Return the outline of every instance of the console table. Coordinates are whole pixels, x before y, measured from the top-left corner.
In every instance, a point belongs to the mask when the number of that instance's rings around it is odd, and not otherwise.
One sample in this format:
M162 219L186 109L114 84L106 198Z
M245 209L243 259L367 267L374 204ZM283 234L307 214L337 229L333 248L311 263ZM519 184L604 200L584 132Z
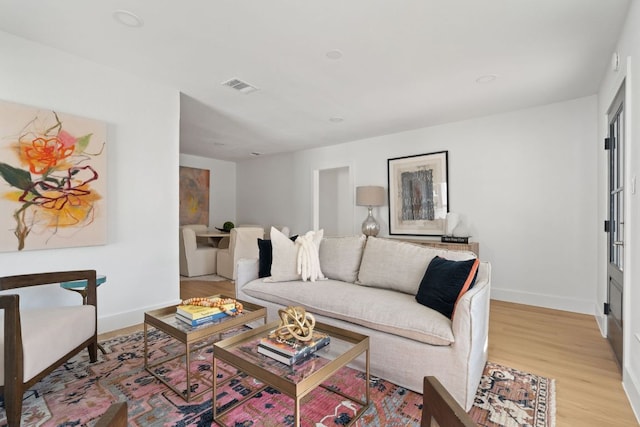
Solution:
M442 249L457 250L464 250L474 252L479 258L479 242L457 243L448 243L432 240L424 240L420 239L408 238L385 237L389 239L430 246Z

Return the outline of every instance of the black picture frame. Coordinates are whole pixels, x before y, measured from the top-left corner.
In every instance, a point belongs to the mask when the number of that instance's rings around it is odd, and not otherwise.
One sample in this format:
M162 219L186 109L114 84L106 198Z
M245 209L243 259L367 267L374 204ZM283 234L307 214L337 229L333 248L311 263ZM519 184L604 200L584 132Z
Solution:
M429 153L387 159L389 214L389 233L393 235L440 236L445 234L446 216L449 210L448 171L448 150Z

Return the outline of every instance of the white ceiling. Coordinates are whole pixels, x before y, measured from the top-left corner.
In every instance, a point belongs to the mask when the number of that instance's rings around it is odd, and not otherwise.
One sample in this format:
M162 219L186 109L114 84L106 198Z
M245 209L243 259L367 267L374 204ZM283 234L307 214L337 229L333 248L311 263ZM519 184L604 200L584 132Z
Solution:
M236 161L251 156L250 152L269 154L323 146L595 94L610 59L630 0L170 0L95 1L79 0L0 0L0 30L5 31L181 90L181 153ZM117 9L126 9L143 18L144 26L132 29L116 22L112 15ZM220 84L237 77L261 89L246 95ZM498 75L493 83L478 84L475 79L488 74ZM329 59L326 53L337 49L343 53L340 59ZM345 119L340 123L330 121L331 116Z

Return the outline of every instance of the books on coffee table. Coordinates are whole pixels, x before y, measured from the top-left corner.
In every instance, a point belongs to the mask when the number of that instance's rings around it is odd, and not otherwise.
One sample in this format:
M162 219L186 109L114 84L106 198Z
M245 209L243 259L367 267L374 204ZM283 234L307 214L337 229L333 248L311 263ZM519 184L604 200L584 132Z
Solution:
M179 313L176 313L176 318L194 327L211 322L224 317L229 316L224 312L218 312L220 313L213 314L209 316L203 317L196 319L190 319L186 317Z
M224 304L221 308L219 307L212 307L193 305L178 305L176 309L176 313L186 318L191 320L195 320L216 315L222 313L223 315L225 311L235 311L235 303Z
M212 307L186 304L177 306L176 311L176 318L194 327L225 317L226 317L228 312L235 312L236 310L234 301L224 305L220 307ZM215 298L211 297L212 301Z
M258 345L258 351L259 353L272 358L290 366L300 362L313 354L318 350L326 346L330 343L330 337L326 334L314 331L312 339L305 342L294 339L288 340L277 339L273 333L268 336L261 339Z

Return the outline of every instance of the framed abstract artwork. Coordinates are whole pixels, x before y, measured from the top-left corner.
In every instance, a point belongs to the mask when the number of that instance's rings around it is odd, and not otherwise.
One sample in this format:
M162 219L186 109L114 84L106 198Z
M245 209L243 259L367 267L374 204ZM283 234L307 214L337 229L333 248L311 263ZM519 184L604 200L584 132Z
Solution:
M101 245L107 242L107 184L106 123L61 112L0 101L0 251L15 251Z
M200 169L180 166L179 181L179 225L200 224L209 225L209 205L210 173L209 169Z
M448 210L448 151L437 152L396 158L388 159L389 223L390 235L426 235L439 236L444 234L445 228L445 221Z

